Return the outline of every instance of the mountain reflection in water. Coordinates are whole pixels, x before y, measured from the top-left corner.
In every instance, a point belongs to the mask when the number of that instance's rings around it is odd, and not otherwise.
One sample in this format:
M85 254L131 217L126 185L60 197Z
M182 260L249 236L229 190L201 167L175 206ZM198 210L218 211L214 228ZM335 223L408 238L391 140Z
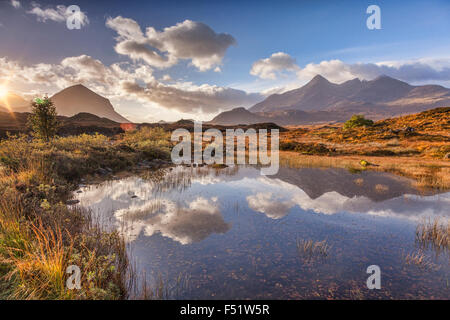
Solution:
M138 259L138 269L154 275L163 272L174 274L188 272L197 289L185 293L181 298L295 298L328 297L353 298L348 293L365 287L365 269L371 262L398 272L389 276L389 284L384 291L366 293L371 297L418 297L408 291L418 283L408 282L402 255L416 249L414 238L416 224L427 217L449 218L450 193L424 194L413 188L408 179L385 173L366 171L354 174L344 169L281 168L276 176L261 176L258 168L247 166L216 169L206 167L196 168L179 166L174 168L106 182L82 188L82 193L76 194L81 206L91 209L103 224L121 230ZM326 263L322 262L312 268L298 257L296 243L299 238L319 241L326 238L332 249ZM441 267L435 274L411 274L411 279L427 281L428 294L438 297L446 295L438 282L432 279L448 278L449 268L447 258L441 256L434 262ZM318 290L317 283L323 283Z

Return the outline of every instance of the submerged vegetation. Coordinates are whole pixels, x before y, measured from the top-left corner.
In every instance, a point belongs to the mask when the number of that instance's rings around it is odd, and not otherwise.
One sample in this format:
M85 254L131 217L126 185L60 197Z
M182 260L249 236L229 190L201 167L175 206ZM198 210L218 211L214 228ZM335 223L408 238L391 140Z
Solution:
M416 232L416 240L422 247L426 248L431 247L437 251L450 250L450 224L447 220L443 222L437 218L433 220L422 221L417 227Z
M168 158L170 147L169 134L161 129L144 128L140 130L127 132L113 139L99 134L49 138L49 140L33 138L23 135L11 136L0 142L0 192L2 196L0 203L0 299L118 299L127 298L131 273L123 239L117 232L106 231L92 221L89 213L76 207L66 205L81 179L109 174L137 164L141 161L157 158ZM66 270L69 265L77 265L81 271L81 290L69 290L66 286L67 275Z
M300 255L308 261L311 261L317 258L322 258L328 256L329 251L331 247L326 240L319 241L309 240L303 240L297 239L297 249Z
M435 264L430 260L430 259L423 251L419 250L420 251L408 253L404 256L404 260L407 266L408 265L412 265L424 270L434 270L440 268Z

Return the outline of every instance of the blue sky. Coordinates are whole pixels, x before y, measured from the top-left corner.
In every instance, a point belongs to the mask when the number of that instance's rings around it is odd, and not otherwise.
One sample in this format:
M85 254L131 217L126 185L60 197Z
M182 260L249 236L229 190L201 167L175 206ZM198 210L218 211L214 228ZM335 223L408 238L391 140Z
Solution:
M26 73L38 72L36 65L43 63L56 68L65 58L85 56L99 61L107 68L116 63L130 63L128 73L135 73L135 69L142 65L155 79L151 90L161 90L160 94L152 94L146 86L146 80L129 74L131 79L145 89L109 94L105 85L78 75L66 78L62 67L55 71L55 83L24 82L9 75L8 83L12 90L35 95L43 90L50 94L60 90L61 86L80 79L100 90L102 94L109 97L120 112L136 120L142 110L156 118L170 120L191 115L198 118L208 118L220 111L241 105L248 106L272 92L280 92L303 85L316 73L321 73L332 81L341 82L356 77L369 79L380 73L386 73L411 83L436 83L448 86L450 82L450 36L450 1L299 1L130 1L39 1L34 2L20 1L20 6L6 0L0 2L0 58L15 63L22 68L27 67ZM162 67L141 59L133 59L132 53L120 54L116 50L119 22L113 28L106 26L107 19L120 16L131 19L144 31L149 26L159 32L188 20L206 25L217 35L228 34L234 39L234 44L219 44L224 51L208 70L199 70L200 66L192 65L195 58L177 55L176 63ZM88 21L80 30L69 30L62 21L45 19L29 12L35 7L42 9L56 9L58 4L66 6L77 4L85 14ZM381 8L381 30L369 30L366 26L366 8L373 3ZM176 101L160 95L167 94L166 88L182 95L187 92L185 98L204 107L177 106L187 100ZM282 52L282 60L268 59L275 53ZM203 101L201 94L215 95ZM164 57L164 52L158 48L153 51ZM171 81L166 83L161 80L164 75ZM199 47L206 45L200 37ZM252 67L260 61L251 74Z

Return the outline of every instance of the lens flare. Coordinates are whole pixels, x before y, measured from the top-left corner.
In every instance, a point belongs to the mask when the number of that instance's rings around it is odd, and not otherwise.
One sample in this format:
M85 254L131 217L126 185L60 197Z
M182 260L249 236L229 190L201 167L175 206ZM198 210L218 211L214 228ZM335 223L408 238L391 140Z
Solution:
M8 90L6 86L2 85L0 85L0 98L5 98L7 95L8 94Z

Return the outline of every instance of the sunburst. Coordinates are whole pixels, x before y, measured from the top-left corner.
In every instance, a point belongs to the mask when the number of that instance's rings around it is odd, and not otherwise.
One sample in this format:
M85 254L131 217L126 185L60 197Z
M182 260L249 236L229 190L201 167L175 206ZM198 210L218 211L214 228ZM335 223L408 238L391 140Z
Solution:
M8 94L8 88L4 85L0 84L0 99L2 99L6 98L6 97Z

